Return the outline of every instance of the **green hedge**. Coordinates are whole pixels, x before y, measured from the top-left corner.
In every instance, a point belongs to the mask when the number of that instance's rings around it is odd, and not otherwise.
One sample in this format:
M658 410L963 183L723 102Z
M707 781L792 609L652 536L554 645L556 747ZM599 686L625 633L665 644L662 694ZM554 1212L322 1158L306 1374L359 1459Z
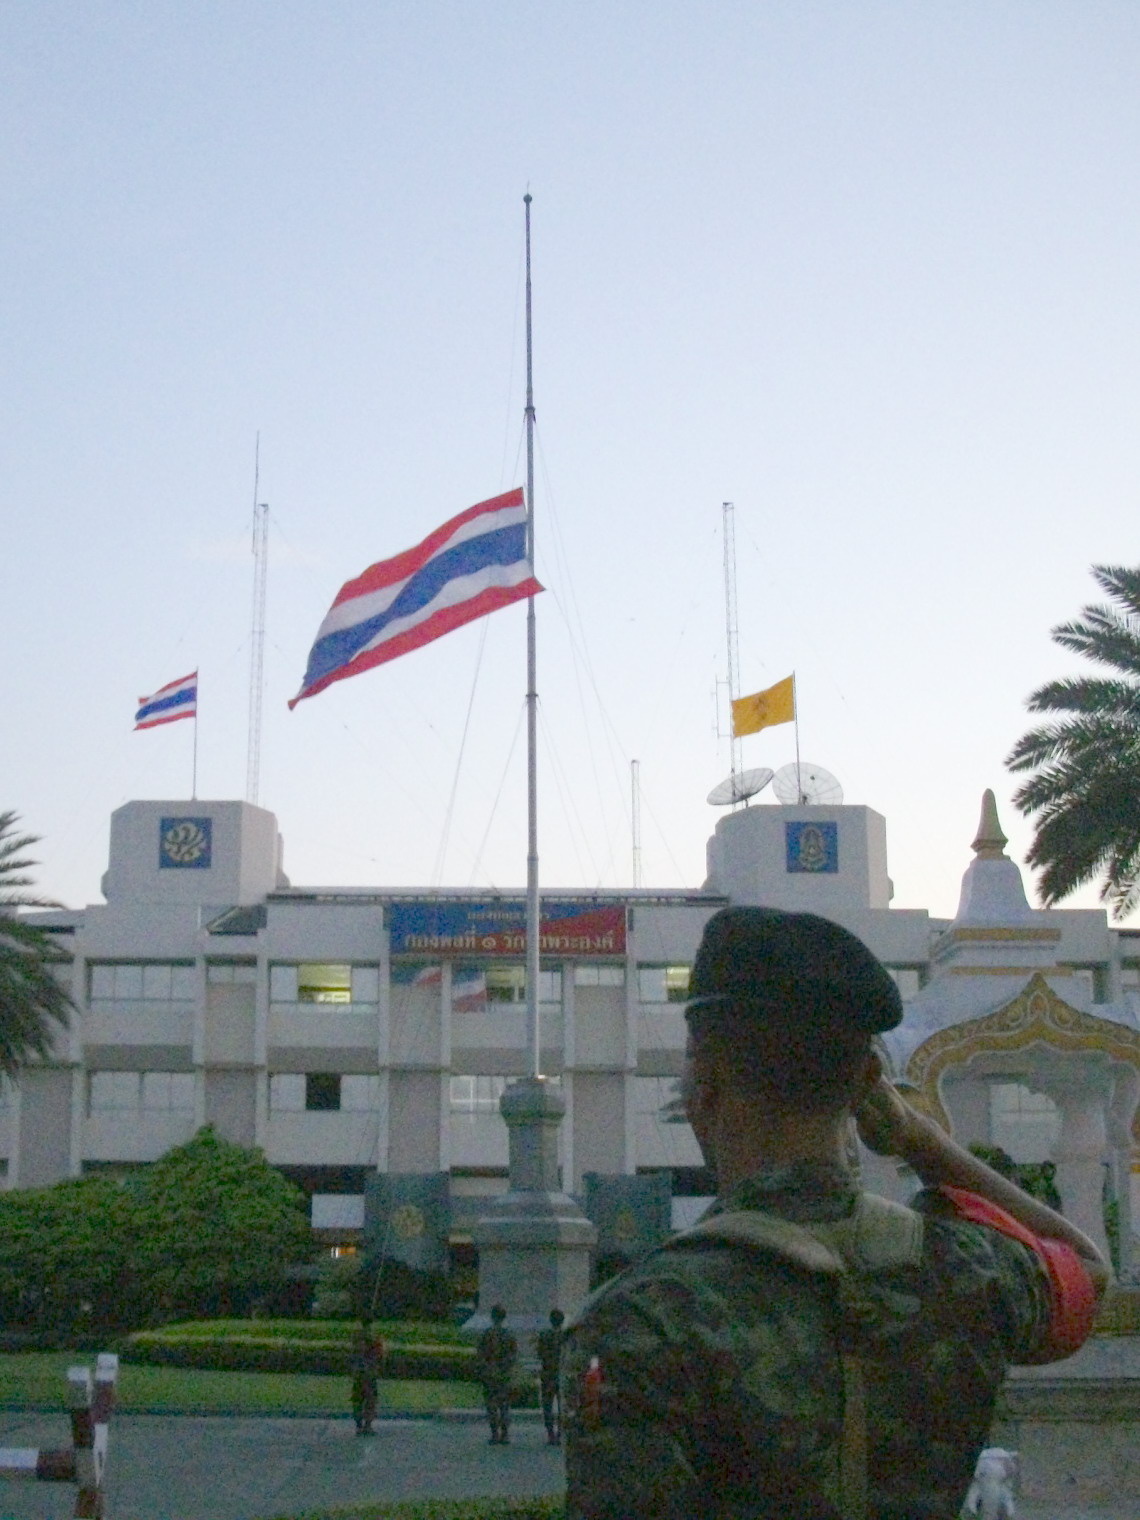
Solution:
M167 1324L145 1333L153 1337L171 1338L180 1341L224 1341L250 1338L295 1341L325 1341L350 1343L359 1331L359 1323L342 1319L269 1319L231 1318L180 1322ZM372 1322L373 1333L390 1344L468 1347L472 1344L471 1337L447 1322L395 1320L385 1321L377 1319Z
M413 1501L346 1507L291 1516L278 1516L275 1520L565 1520L565 1505L562 1497L546 1496L530 1498L511 1498L503 1497L454 1501L439 1500Z
M124 1363L220 1371L248 1371L348 1375L351 1352L350 1339L261 1337L247 1334L230 1338L176 1337L166 1332L138 1332L121 1343L120 1352ZM471 1381L474 1375L474 1348L469 1346L389 1344L383 1363L383 1377L398 1380Z

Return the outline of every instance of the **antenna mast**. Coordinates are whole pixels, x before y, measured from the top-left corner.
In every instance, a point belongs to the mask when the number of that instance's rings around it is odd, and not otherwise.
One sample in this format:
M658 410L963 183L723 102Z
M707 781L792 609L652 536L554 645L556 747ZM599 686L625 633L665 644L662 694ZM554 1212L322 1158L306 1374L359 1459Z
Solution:
M734 733L732 702L738 697L740 684L739 669L736 560L734 518L734 503L726 500L722 504L727 652L727 680L729 699L729 722L730 772L733 784L740 769L740 744Z
M254 559L254 579L252 608L246 792L246 801L256 805L259 799L259 782L262 718L268 553L268 503L258 503L259 487L259 432L255 444L255 472L251 548Z
M636 888L641 886L641 830L640 807L639 760L633 759L631 763L631 791L632 845L632 884Z

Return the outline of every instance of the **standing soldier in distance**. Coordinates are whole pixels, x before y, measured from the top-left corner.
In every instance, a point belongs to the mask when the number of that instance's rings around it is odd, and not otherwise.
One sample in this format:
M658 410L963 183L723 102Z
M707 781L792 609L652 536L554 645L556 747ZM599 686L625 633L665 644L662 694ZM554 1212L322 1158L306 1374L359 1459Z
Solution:
M374 1435L373 1424L376 1416L378 1379L380 1374L384 1351L383 1342L372 1337L370 1321L364 1320L357 1335L350 1360L350 1369L352 1378L351 1399L357 1435Z
M476 1348L476 1363L477 1375L483 1389L486 1408L491 1430L490 1444L508 1444L511 1385L518 1354L516 1337L505 1325L506 1309L498 1304L491 1308L491 1324L479 1337Z
M743 907L720 910L706 926L693 971L685 1083L687 1114L718 1183L718 1198L703 1221L595 1292L567 1329L565 1358L568 1520L956 1520L1008 1365L1056 1360L1072 1354L1086 1337L1109 1273L1100 1251L1083 1233L956 1144L937 1124L912 1110L884 1080L871 1037L900 1023L903 1008L893 981L862 942L836 924L812 915ZM846 1162L845 1143L853 1111L865 1144L909 1163L925 1186L910 1208L861 1192Z
M542 1410L549 1445L560 1444L562 1410L561 1403L560 1374L564 1313L556 1308L549 1312L550 1326L537 1334L536 1341L540 1375L540 1390Z

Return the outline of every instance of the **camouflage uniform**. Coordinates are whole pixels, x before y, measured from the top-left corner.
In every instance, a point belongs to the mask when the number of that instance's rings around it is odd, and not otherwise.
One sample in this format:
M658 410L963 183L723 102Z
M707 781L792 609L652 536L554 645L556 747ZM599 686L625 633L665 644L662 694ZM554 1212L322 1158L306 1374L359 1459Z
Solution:
M560 1386L560 1373L563 1331L560 1327L551 1326L540 1331L536 1338L536 1344L540 1375L540 1394L543 1417L548 1438L552 1443L561 1439L562 1412Z
M518 1353L516 1336L501 1323L494 1323L481 1333L476 1346L476 1370L484 1395L484 1400L491 1431L491 1442L505 1445L509 1438L510 1401L513 1375Z
M824 1279L777 1254L705 1240L656 1252L595 1292L567 1332L563 1357L569 1520L694 1520L694 1516L755 1520L838 1520L841 1511L839 1452L843 1426L842 1352L864 1360L870 1520L957 1520L1008 1364L1039 1357L1050 1326L1051 1300L1047 1275L1032 1249L981 1225L964 1222L940 1193L927 1191L914 1202L924 1221L920 1264L873 1274ZM835 1165L803 1163L761 1169L713 1206L715 1210L758 1209L798 1223L838 1220L851 1215L858 1195L851 1177ZM592 1406L586 1375L592 1356L601 1362L601 1409Z

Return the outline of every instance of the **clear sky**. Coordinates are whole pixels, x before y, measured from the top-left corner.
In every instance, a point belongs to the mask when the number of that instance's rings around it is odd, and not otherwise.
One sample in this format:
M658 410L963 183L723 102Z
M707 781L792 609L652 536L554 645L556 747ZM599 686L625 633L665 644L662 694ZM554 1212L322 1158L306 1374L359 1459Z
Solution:
M736 502L741 678L747 692L797 671L803 752L886 817L896 904L952 914L985 786L994 786L1016 856L1028 845L1002 759L1026 726L1025 695L1075 665L1048 634L1095 595L1090 562L1135 563L1140 453L1140 7L1097 0L551 3L10 0L0 10L0 297L4 356L0 400L2 805L42 837L40 887L74 906L98 900L111 810L129 798L189 795L192 725L132 733L136 698L200 667L199 796L242 797L246 771L254 437L261 432L261 495L272 509L261 801L278 815L294 884L519 885L525 876L523 608L513 608L287 711L318 624L342 581L414 543L450 514L522 481L522 194L534 193L538 517L541 861L545 885L622 886L631 882L629 760L641 761L644 884L699 886L714 812L703 799L729 767L712 694L725 673L721 501ZM788 726L743 741L747 766L792 759Z

